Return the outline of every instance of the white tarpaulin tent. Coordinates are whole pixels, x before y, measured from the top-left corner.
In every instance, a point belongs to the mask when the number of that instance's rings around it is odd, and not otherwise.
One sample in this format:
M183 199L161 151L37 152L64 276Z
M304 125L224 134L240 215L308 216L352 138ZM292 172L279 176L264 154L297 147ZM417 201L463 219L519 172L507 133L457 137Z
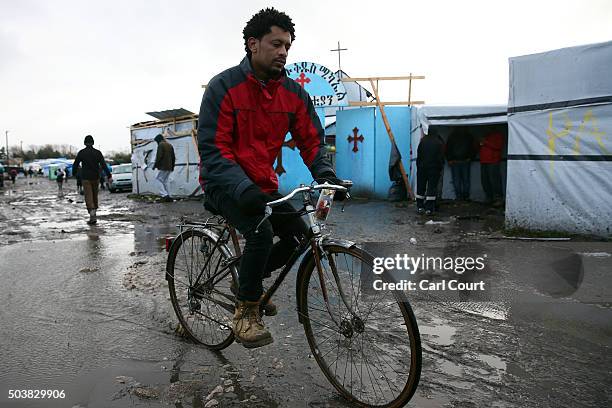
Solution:
M507 120L507 107L503 105L463 106L444 106L424 105L412 109L411 149L412 153L410 179L412 189L416 192L416 165L417 149L422 133L427 134L430 126L436 126L442 138L446 140L454 127L461 126L469 126L473 136L480 136L479 126L497 124L505 124ZM470 198L476 200L484 200L485 196L480 179L480 167L478 161L473 161L471 168L471 189ZM443 175L442 198L454 200L455 196L450 169L446 164ZM506 172L501 172L504 180Z
M509 59L510 67L508 174L506 209L506 224L510 226L593 234L604 236L612 236L612 42L563 49Z
M131 126L131 136L133 149L132 156L133 175L132 179L133 191L138 194L159 194L159 183L156 179L157 170L153 170L158 144L153 140L156 135L161 133L165 135L167 141L173 146L176 158L175 167L168 180L168 191L170 195L179 197L183 196L197 195L202 193L199 184L199 156L196 141L196 124L197 116L192 114L177 118L171 115L174 111L153 112L155 117L162 116L162 120L141 123Z

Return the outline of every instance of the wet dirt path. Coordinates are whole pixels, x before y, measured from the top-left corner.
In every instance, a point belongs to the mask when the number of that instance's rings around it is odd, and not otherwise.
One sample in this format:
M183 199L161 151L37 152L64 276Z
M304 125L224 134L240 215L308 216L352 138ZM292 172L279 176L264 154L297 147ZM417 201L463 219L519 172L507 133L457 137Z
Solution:
M163 274L165 264L164 237L173 234L179 216L203 214L198 202L155 203L129 199L126 194L100 193L99 225L87 227L85 207L72 180L63 199L56 197L55 183L42 179L18 179L15 187L0 191L0 272L3 282L0 291L0 357L4 367L0 374L0 406L156 407L167 406L186 407L223 406L300 407L315 406L350 407L329 385L313 359L295 310L295 277L290 275L276 299L281 311L277 317L267 319L276 342L272 346L249 351L236 344L217 354L192 344L175 333L176 324ZM355 201L332 215L331 225L336 236L349 237L356 242L383 242L414 250L436 253L487 252L490 262L488 272L501 290L486 301L446 299L417 296L410 298L422 335L424 360L420 386L409 407L556 407L609 407L611 399L612 367L611 244L606 242L518 243L487 239L500 228L500 216L477 206L448 208L429 225L409 208L401 208L385 202ZM7 400L8 389L65 389L65 400ZM559 266L578 262L560 286L555 283ZM450 213L464 215L479 214L461 221L450 217Z

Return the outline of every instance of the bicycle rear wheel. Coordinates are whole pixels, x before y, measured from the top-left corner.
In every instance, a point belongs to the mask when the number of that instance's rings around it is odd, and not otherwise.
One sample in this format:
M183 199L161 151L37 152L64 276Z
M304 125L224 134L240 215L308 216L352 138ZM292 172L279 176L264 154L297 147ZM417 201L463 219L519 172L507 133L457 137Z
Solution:
M167 278L171 301L179 322L191 340L215 350L223 349L233 343L232 320L235 304L235 297L232 291L236 286L235 281L237 274L235 265L232 261L232 255L226 245L218 243L217 235L210 230L187 229L175 238L169 252L167 263Z
M309 345L318 364L329 381L345 398L355 405L365 407L399 407L405 405L413 395L419 382L422 359L420 337L416 320L409 303L393 291L374 291L371 286L373 257L366 252L356 247L327 246L321 260L322 272L327 294L327 303L324 297L314 258L307 267L301 287L301 315Z

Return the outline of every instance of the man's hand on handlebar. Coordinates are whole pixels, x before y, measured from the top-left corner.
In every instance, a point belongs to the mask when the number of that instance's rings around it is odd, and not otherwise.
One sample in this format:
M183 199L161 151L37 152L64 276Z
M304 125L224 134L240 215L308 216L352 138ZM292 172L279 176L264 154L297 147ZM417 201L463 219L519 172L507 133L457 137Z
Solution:
M332 172L324 172L317 177L315 181L319 184L322 184L326 182L330 184L339 185L344 186L344 182L340 179ZM346 199L347 195L347 191L341 191L337 190L334 195L334 201L342 201Z

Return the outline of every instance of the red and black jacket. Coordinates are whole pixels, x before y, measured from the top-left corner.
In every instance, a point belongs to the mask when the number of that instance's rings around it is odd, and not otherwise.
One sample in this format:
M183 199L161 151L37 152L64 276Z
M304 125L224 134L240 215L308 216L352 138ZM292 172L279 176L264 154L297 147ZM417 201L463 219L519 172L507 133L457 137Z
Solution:
M309 95L298 83L287 77L284 71L278 80L269 80L265 86L254 76L249 58L245 57L239 65L222 72L211 80L203 97L199 115L198 134L198 146L200 157L200 181L205 191L218 187L238 201L245 189L254 184L267 194L278 190L278 180L273 165L289 131L300 151L301 156L314 178L325 172L333 171L330 161L325 155L324 132Z

